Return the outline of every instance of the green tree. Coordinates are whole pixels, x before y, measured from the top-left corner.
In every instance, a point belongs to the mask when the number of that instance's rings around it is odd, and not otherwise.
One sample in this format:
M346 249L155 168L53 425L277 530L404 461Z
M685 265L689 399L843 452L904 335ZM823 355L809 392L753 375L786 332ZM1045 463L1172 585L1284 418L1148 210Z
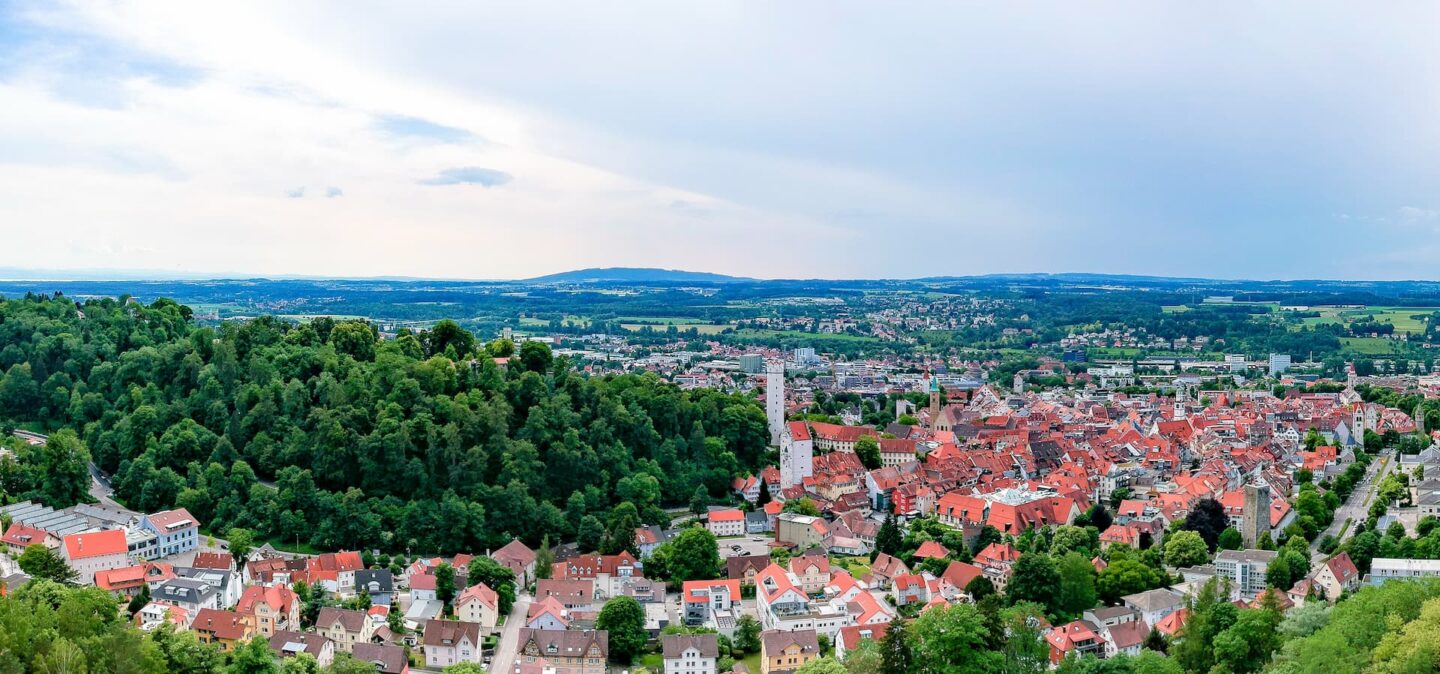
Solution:
M710 500L708 492L703 485L698 485L691 498L689 506L689 510L692 514L697 516L704 515L707 511Z
M1164 549L1165 563L1173 567L1189 567L1202 565L1209 560L1209 551L1203 538L1197 532L1181 530L1173 533L1167 537L1164 543ZM1228 527L1225 531L1234 531ZM1224 532L1220 536L1223 540Z
M1013 602L1033 602L1047 607L1048 611L1053 612L1058 599L1060 580L1059 572L1053 559L1047 555L1039 553L1027 553L1020 555L1013 569L1011 578L1006 587L1006 592Z
M1221 532L1217 540L1217 547L1222 550L1240 550L1243 546L1243 539L1239 531L1233 527L1228 527Z
M282 674L319 674L320 670L319 664L314 656L306 652L302 652L291 656L285 657L281 662L280 670Z
M75 581L78 575L65 561L62 557L46 546L39 544L32 544L26 548L16 561L20 568L27 574L34 578L51 580L60 583L70 583Z
M994 583L987 577L983 575L977 575L968 583L964 589L965 593L969 595L974 602L978 603L987 597L996 594L996 589Z
M226 669L226 674L276 674L279 669L264 637L256 637L239 645L234 652Z
M490 557L482 556L476 556L470 563L467 569L467 583L471 584L482 583L496 591L499 614L504 615L509 614L517 592L515 573L510 569L500 564Z
M645 628L645 611L634 598L626 596L618 596L606 601L596 620L596 629L608 631L609 637L609 654L612 661L621 664L628 664L642 651L648 638Z
M980 674L994 671L1003 659L1000 654L987 648L989 633L978 610L972 604L957 604L952 606L931 608L916 619L910 634L912 641L916 667L918 671L949 672L960 674Z
M915 649L911 636L912 630L909 622L901 617L889 623L886 633L880 642L881 668L882 674L910 674L917 671L917 659Z
M819 516L820 512L818 506L808 497L797 498L786 502L782 508L782 512L811 516Z
M250 530L233 526L227 533L226 538L229 550L238 565L243 565L254 545L254 536Z
M855 452L864 467L869 470L873 470L881 467L882 462L878 440L872 436L866 435L861 437L856 441L855 448Z
M1122 597L1158 587L1164 583L1165 578L1153 568L1137 560L1125 558L1113 561L1099 574L1096 583L1096 588L1102 600L1109 604L1116 604Z
M685 581L710 579L718 575L721 563L718 546L714 535L704 527L692 526L684 529L674 538L657 547L651 557L651 564L661 579L667 580L672 587L677 587Z
M1057 560L1056 567L1059 581L1052 609L1060 620L1066 621L1078 618L1082 612L1095 606L1097 597L1095 568L1087 557L1075 552L1070 552Z
M449 563L441 563L434 572L435 576L436 598L448 607L455 596L456 590L455 571Z
M876 535L875 542L877 552L893 555L900 553L903 543L903 535L898 526L893 512L888 512Z
M848 674L846 667L839 661L829 656L826 656L814 659L802 665L795 670L795 674Z
M733 641L733 647L735 651L746 654L758 653L760 649L760 635L761 631L759 622L752 615L744 614L737 619L735 635Z

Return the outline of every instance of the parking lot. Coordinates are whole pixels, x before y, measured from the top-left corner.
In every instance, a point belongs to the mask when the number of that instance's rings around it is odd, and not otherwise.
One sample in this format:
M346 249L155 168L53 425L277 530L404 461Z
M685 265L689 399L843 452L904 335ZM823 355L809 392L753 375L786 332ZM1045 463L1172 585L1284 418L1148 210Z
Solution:
M722 559L738 556L757 555L768 555L770 544L774 539L768 536L756 534L752 534L742 537L732 537L718 539L719 552Z

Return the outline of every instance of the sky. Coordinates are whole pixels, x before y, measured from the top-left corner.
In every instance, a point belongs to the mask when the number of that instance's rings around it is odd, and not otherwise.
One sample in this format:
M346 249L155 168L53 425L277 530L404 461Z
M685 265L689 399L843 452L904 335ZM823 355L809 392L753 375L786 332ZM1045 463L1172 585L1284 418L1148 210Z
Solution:
M1014 272L1098 272L1234 278L1436 279L1440 272L1440 3L1224 2L1066 3L774 1L740 2L352 2L229 2L0 1L0 266L61 270L152 270L158 274L521 278L582 267L647 266L776 278L898 278Z

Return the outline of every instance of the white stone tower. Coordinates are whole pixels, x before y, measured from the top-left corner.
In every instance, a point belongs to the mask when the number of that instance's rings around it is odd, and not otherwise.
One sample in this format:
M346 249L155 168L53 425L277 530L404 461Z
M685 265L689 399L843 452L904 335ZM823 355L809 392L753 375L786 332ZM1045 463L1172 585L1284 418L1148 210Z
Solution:
M781 435L785 425L784 361L771 361L766 363L766 413L772 444L776 446L780 445Z

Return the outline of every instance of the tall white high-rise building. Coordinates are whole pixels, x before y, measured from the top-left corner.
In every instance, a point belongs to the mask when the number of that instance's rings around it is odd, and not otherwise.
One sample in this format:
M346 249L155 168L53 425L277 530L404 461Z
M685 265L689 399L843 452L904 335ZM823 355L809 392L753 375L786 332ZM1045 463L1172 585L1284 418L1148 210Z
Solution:
M771 361L766 364L766 411L772 446L780 444L781 434L785 427L784 363L779 361Z
M804 478L813 476L813 441L805 422L793 422L785 425L780 442L780 469L782 489L803 484Z

